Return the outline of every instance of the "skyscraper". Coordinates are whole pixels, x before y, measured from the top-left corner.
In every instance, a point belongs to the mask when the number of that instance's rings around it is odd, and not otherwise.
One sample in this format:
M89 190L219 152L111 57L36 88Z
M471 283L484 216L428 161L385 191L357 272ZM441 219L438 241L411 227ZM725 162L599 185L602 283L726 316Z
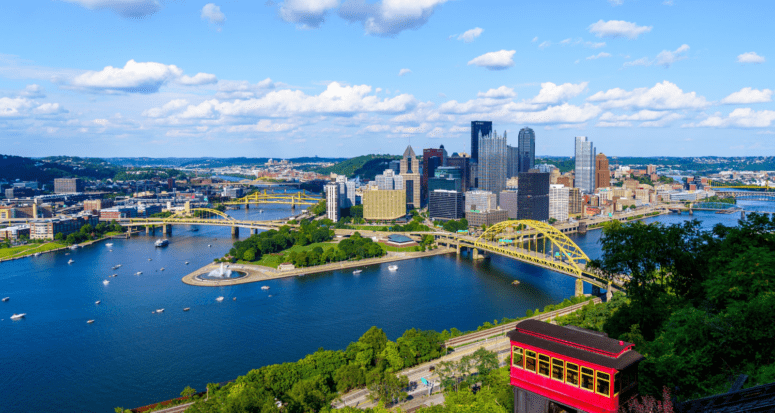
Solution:
M332 182L325 185L326 199L326 214L327 218L335 222L339 221L339 184Z
M592 141L587 140L589 138L585 137L576 137L575 144L575 181L576 187L580 188L583 193L590 194L594 193L595 185L595 149Z
M448 166L453 167L459 168L461 176L462 192L468 190L472 185L470 181L470 158L466 157L457 156L448 157L447 162Z
M519 174L519 188L517 194L517 220L529 219L541 221L547 221L549 217L549 200L550 178L548 173L540 173L536 171L534 172L525 172Z
M519 165L519 172L528 172L529 170L534 168L535 162L535 133L531 128L526 127L519 130L518 141Z
M421 187L424 197L427 201L428 193L428 179L434 177L435 168L442 166L445 166L445 161L446 159L445 152L443 145L439 148L429 148L423 149L423 157L422 174Z
M602 153L596 155L595 178L595 188L604 188L610 186L610 176L609 163L607 157Z
M421 207L421 180L419 160L416 155L411 146L408 146L404 153L400 163L400 174L403 178L403 182L406 193L406 201L407 207L418 209Z
M479 189L497 194L506 188L507 172L507 137L505 132L503 136L498 136L495 130L490 135L480 135L479 142L478 184Z
M479 156L479 139L480 133L482 136L489 135L492 131L492 121L471 121L471 155L470 157L474 163L478 162Z
M507 177L509 178L516 177L519 172L519 154L518 147L513 147L507 144Z

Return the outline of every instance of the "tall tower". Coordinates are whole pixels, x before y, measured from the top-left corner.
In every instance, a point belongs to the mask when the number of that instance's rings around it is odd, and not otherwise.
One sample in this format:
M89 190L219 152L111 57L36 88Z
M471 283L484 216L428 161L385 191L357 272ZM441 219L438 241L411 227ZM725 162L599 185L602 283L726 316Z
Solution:
M508 154L506 133L502 136L498 136L495 130L490 135L480 135L479 140L479 171L478 169L479 183L478 188L485 191L489 191L496 194L501 192L506 188L507 174L507 158Z
M595 188L604 188L610 186L610 179L609 162L606 156L602 153L596 155L595 176Z
M417 157L411 146L408 146L404 153L400 163L400 174L403 178L404 187L406 190L406 201L407 207L417 209L421 207L421 180L419 159Z
M492 131L492 121L471 121L471 155L470 157L473 163L478 162L479 156L479 137L480 133L483 136L490 135Z
M518 176L519 170L519 152L518 147L513 147L509 145L507 148L507 178L510 178Z
M594 194L595 184L595 149L592 142L585 137L575 137L575 175L576 187L580 188L583 193L590 194Z
M519 130L518 141L519 165L519 172L527 172L535 167L535 133L531 128L526 127Z

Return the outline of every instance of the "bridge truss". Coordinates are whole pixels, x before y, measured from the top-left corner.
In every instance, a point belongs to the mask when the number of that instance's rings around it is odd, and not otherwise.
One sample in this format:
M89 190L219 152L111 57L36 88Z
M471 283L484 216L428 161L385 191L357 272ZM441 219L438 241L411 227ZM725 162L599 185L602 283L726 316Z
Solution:
M322 199L322 198L311 196L304 191L290 194L284 193L271 193L264 189L263 191L257 192L236 200L225 202L224 205L237 205L260 204L282 204L295 206L296 205L317 205Z
M775 190L775 182L766 181L764 186L759 185L731 184L710 180L707 185L712 189L716 190L729 189L758 190L763 190L767 191L771 190Z

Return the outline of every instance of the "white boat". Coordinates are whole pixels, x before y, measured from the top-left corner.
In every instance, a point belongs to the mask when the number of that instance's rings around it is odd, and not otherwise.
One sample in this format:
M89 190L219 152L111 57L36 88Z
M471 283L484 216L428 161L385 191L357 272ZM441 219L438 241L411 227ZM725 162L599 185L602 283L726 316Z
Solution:
M264 211L263 210L259 210L259 213L263 213Z
M136 272L135 276L136 275L141 275L142 273L143 272L140 271Z
M114 250L110 249L108 250L111 252Z
M219 297L218 298L217 296L216 301L220 302L224 300L224 297L222 296Z
M68 264L71 264L75 261L71 259L69 261L68 259Z
M168 245L169 243L170 242L166 239L159 239L155 242L155 246L158 247L164 247Z
M159 271L163 271L166 269L163 267L159 269L161 270Z
M208 244L208 247L211 247L211 244Z
M358 269L352 272L354 273L352 274L356 275L361 273L363 271L360 269Z
M398 269L397 265L391 265L387 268L391 271L396 271Z
M110 281L108 280L104 280L103 283L105 285L109 285Z
M161 313L165 310L162 308L161 309L157 309L156 312L157 313Z
M261 290L268 290L271 288L268 286L263 286L262 285Z
M189 311L190 309L191 308L187 307L182 310L184 311Z
M36 257L41 255L41 253L39 252L36 253L32 255Z
M78 245L73 245L68 248L71 250L76 250L78 247Z
M238 299L235 297L234 296L233 301L236 301Z
M6 302L9 301L10 298L8 297L6 297L2 299L2 302Z
M98 305L102 302L100 300L99 300L94 303Z
M152 259L150 258L148 258L148 261L152 261Z
M185 265L188 265L190 263L187 261L186 260Z
M105 246L107 247L111 247L115 244L111 243L106 243Z
M117 277L118 274L113 274L109 277Z
M91 319L93 320L89 320L88 319L87 324L91 324L94 323L95 320Z
M17 320L25 317L26 315L26 313L23 313L19 314L14 314L11 316L11 320Z

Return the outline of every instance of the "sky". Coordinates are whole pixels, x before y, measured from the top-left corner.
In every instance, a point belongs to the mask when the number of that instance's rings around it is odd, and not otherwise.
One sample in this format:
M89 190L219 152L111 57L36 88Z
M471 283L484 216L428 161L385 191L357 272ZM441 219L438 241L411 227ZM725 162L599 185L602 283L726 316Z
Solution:
M775 6L771 1L648 0L523 1L519 0L220 0L213 3L185 0L8 0L0 17L0 153L25 156L156 157L349 157L372 153L400 154L409 143L417 150L442 145L451 152L470 152L470 121L487 120L515 146L519 129L530 126L536 132L536 155L573 156L575 136L589 136L599 152L614 156L775 156L775 107L773 103L775 46L771 21Z

